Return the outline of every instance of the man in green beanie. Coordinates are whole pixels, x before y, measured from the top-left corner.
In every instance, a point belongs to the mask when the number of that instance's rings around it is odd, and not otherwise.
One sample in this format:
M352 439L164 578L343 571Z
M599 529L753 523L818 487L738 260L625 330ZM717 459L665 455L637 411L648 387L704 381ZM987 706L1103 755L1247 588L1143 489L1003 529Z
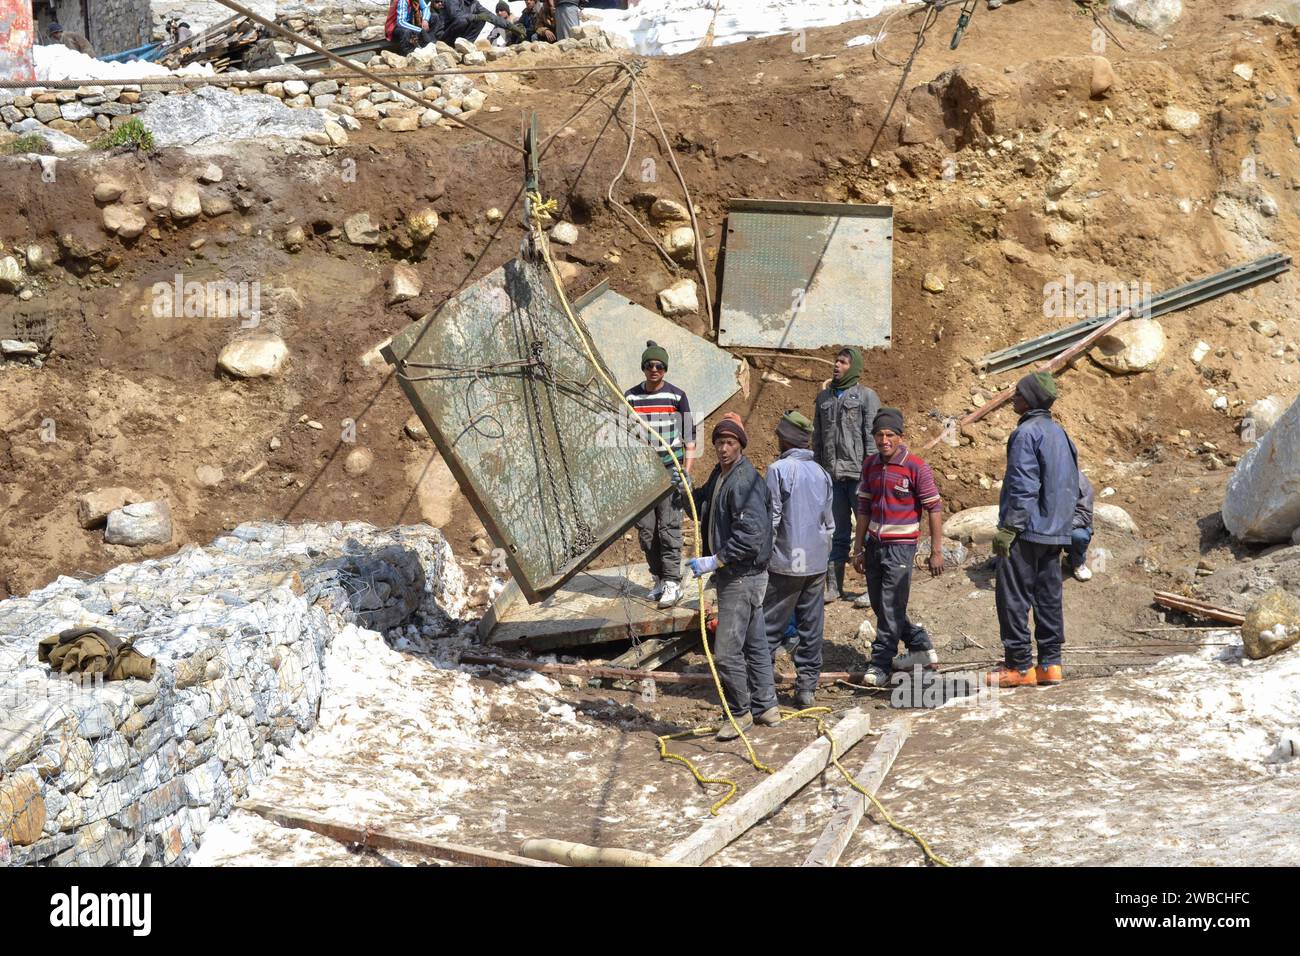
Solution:
M1080 488L1076 446L1049 411L1058 394L1055 380L1049 372L1036 372L1019 379L1012 404L1021 419L1007 441L1007 463L999 505L998 530L992 545L998 560L995 594L1005 666L989 675L989 682L1004 687L1058 684L1063 680L1062 655L1064 640L1061 553L1071 543L1073 519ZM1038 667L1033 666L1033 651L1027 619L1031 607L1034 615L1034 638L1038 651Z
M814 706L814 694L821 673L824 613L823 591L834 524L832 483L826 471L817 464L809 447L813 434L813 423L798 411L787 411L775 428L781 456L766 469L766 482L769 490L773 541L763 608L768 639L773 657L783 642L791 617L795 617L796 637L791 656L797 670L795 705L801 709Z
M853 536L853 516L856 505L856 494L865 459L877 451L872 432L873 423L881 403L876 392L860 383L863 367L863 354L858 348L850 347L841 350L836 357L834 376L817 396L812 447L816 461L826 470L832 480L835 527L825 588L825 601L829 603L842 598L845 569Z
M682 519L685 500L681 477L673 461L680 463L688 478L695 458L695 430L688 399L684 391L665 380L669 359L666 349L649 340L640 359L645 381L626 391L625 398L672 450L667 452L659 442L647 436L661 456L674 487L637 523L638 538L654 581L649 597L663 607L674 606L681 598Z

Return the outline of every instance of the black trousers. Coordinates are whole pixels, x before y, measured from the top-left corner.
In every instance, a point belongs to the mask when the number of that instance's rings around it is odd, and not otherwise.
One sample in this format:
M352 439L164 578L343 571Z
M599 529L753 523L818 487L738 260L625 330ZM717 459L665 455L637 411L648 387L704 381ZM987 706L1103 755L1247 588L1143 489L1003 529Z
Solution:
M1033 665L1033 650L1028 622L1028 613L1032 607L1034 619L1034 639L1037 644L1039 666L1061 665L1064 640L1063 591L1060 557L1063 546L1030 542L1018 537L1013 543L1009 556L998 560L995 596L1006 667L1022 671Z
M890 543L868 540L865 549L865 569L870 602L877 621L877 633L871 649L871 663L887 674L891 673L893 659L901 640L908 651L933 650L933 644L926 630L909 619L907 612L912 574L917 548L916 542Z
M395 28L392 40L398 54L405 56L417 49L435 42L435 38L430 30L414 31L399 26Z

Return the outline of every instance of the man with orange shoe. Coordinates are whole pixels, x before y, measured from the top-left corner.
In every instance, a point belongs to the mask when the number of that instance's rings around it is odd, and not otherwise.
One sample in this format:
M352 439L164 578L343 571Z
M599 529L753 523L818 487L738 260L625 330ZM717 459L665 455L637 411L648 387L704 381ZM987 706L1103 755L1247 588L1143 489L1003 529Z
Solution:
M1058 395L1055 381L1048 371L1028 374L1018 381L1012 403L1021 420L1007 441L1007 464L1000 500L997 532L992 545L998 559L995 594L1005 665L988 675L988 683L1003 687L1059 684L1063 680L1062 651L1064 643L1061 550L1070 545L1074 512L1080 490L1076 447L1049 410ZM1031 607L1034 615L1034 638L1038 651L1038 667L1033 667L1033 651L1027 617Z

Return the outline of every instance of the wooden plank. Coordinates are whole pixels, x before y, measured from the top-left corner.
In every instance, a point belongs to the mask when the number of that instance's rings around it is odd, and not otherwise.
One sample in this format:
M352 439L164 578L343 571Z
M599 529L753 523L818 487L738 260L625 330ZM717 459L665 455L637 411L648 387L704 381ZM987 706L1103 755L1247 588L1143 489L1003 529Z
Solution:
M780 770L724 808L718 816L712 819L662 857L665 862L692 865L702 864L769 814L810 782L829 765L831 742L825 735L820 737L801 751ZM847 712L830 732L836 743L836 754L841 756L854 746L870 729L870 717L868 713L855 709Z
M1244 624L1245 615L1227 608L1220 607L1192 598L1170 592L1155 591L1153 601L1157 605L1207 619L1219 621L1238 626Z
M666 867L671 865L648 853L628 849L595 847L583 844L553 839L529 839L522 844L520 852L525 857L571 866L592 867Z
M835 867L865 814L868 802L866 798L855 790L851 790L848 800L840 806L821 834L817 842L801 866L807 867ZM892 722L885 730L876 747L855 778L856 783L874 795L881 785L910 733L913 718L903 717Z
M559 865L511 854L390 833L382 829L362 828L326 819L314 814L292 810L257 800L246 800L237 805L238 808L258 815L282 827L308 830L331 838L341 842L384 849L409 851L438 859L478 866L515 866L530 867Z
M694 684L714 684L713 676L708 673L682 673L667 671L635 670L604 665L584 665L540 662L526 659L508 658L466 653L460 656L459 663L474 665L486 665L551 674L606 678L616 680L640 681L649 680L661 683ZM839 672L823 672L819 678L820 683L833 683L838 680L861 681L865 675L861 673ZM777 686L787 686L795 683L795 675L777 673L775 677Z
M1120 312L1077 343L1037 367L1036 371L1057 372L1073 359L1089 348L1115 326L1131 317L1132 307ZM958 422L958 426L969 424L979 420L1011 400L1015 392L1014 386L1007 389L981 407L961 418ZM922 450L929 449L941 441L944 433L942 432L924 445Z
M652 582L646 564L637 564L581 572L539 603L531 605L517 600L497 604L493 620L485 635L480 627L480 636L488 644L504 647L526 647L534 652L640 638L661 637L698 628L698 590L688 586L682 600L672 608L666 610L647 597Z
M699 645L698 626L683 634L667 638L653 638L641 642L610 662L610 666L649 671L653 671L686 653Z

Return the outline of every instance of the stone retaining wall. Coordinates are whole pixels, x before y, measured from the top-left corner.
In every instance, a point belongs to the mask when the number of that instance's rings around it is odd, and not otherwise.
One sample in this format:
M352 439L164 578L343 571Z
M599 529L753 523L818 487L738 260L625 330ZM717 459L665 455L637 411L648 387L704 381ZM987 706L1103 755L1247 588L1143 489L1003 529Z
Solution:
M273 768L280 752L314 727L322 695L323 659L334 637L347 626L371 626L401 633L445 634L457 628L467 600L465 581L441 533L424 525L381 531L367 524L327 525L245 524L203 549L192 545L165 559L124 565L88 582L65 576L28 596L0 602L0 862L12 865L178 865L187 862L211 820L227 815L238 800ZM95 624L136 639L136 647L158 661L154 679L84 684L56 674L37 662L37 640L70 626Z

